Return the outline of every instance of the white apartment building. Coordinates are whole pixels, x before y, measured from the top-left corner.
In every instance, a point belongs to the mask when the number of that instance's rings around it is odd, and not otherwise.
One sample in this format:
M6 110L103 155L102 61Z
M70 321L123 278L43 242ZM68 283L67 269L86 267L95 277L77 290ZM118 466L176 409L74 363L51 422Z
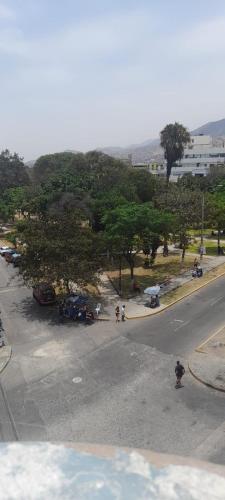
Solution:
M214 139L211 136L201 135L191 136L191 143L185 148L183 157L172 169L170 179L172 182L176 182L181 177L186 174L190 174L193 176L205 176L210 173L210 170L214 167L218 167L225 166L225 152L224 141L222 138ZM152 162L134 163L132 166L137 169L144 169L148 171L153 175L162 176L166 176L166 163L165 159L160 162L152 160Z
M214 145L212 137L204 135L197 136L192 136L191 141L187 148L185 148L183 158L178 162L176 166L172 168L171 176L171 180L176 182L178 178L188 173L194 176L205 176L209 173L211 168L217 166L225 166L225 149L223 140L220 141L222 145L219 145L217 140L217 145Z

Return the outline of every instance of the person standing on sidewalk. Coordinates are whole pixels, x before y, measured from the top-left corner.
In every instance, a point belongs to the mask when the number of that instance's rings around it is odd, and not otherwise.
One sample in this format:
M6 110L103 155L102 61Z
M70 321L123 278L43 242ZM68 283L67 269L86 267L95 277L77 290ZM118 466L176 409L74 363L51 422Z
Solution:
M120 320L120 309L118 304L115 309L116 321L117 322L121 321Z
M121 312L121 319L124 323L125 319L125 305L122 305Z

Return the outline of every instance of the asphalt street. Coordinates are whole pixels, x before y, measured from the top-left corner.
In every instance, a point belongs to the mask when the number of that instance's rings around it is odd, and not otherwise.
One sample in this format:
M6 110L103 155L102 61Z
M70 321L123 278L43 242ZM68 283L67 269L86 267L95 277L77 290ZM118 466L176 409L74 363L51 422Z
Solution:
M141 320L128 321L116 325L115 321L98 323L87 327L70 323L60 324L54 308L38 306L32 298L32 294L19 280L14 269L0 258L0 310L8 341L13 347L12 359L0 377L0 440L44 440L97 443L144 448L181 455L189 455L225 464L224 429L224 394L213 391L196 382L187 371L184 380L184 387L178 390L174 388L175 381L174 370L175 363L178 358L186 365L189 356L194 348L225 323L225 282L222 278L157 316Z

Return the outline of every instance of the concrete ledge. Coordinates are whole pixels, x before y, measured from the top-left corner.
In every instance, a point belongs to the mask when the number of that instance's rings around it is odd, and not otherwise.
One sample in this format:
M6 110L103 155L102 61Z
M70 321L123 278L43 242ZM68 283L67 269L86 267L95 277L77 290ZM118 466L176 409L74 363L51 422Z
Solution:
M112 319L109 317L105 316L101 316L99 317L95 317L95 321L109 321Z
M208 387L221 392L225 392L225 373L223 359L220 363L218 358L210 355L206 353L196 352L192 356L188 363L188 367L191 374L197 381L203 384Z

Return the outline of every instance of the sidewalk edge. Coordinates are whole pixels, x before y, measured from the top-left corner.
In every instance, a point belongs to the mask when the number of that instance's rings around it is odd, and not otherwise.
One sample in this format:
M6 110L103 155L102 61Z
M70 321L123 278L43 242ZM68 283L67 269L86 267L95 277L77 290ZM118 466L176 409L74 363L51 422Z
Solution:
M190 366L190 364L188 361L188 367L191 374L197 381L208 387L221 392L225 393L225 387L224 389L217 386L215 386L215 385L205 381L202 379L197 375L194 372Z
M150 313L143 316L135 316L127 317L128 320L138 319L142 319L147 318L156 314L159 314L163 312L170 307L171 307L180 301L189 296L193 294L209 284L225 275L225 271L218 276L217 276L211 279L207 282L201 285L196 289L187 293L181 297L180 297L174 301L167 305L165 305L165 307L159 311L156 310L156 311Z

